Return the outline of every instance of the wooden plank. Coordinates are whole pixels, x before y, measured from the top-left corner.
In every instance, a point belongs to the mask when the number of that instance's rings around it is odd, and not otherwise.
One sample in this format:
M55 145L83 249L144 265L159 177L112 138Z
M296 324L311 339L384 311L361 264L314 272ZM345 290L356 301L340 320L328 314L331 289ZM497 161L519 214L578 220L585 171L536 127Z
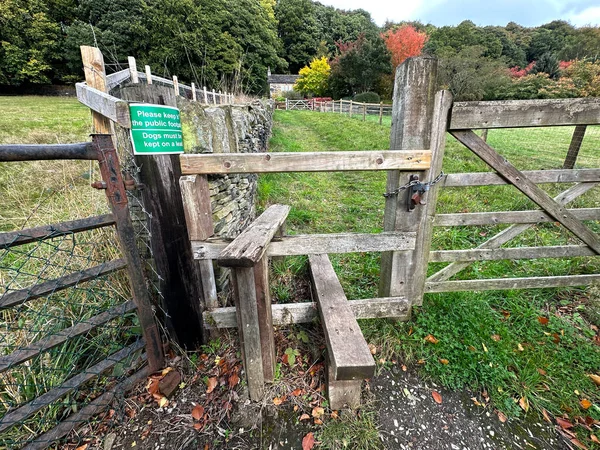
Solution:
M90 280L116 271L126 267L126 263L124 259L117 259L106 263L102 264L55 279L34 285L24 289L7 291L0 298L0 309L4 309L15 306L40 297L48 295Z
M499 101L458 102L454 104L450 121L449 130L497 128L511 128L578 125L600 124L600 100L596 98L577 98L573 99L512 100Z
M426 282L426 292L431 293L469 291L500 290L522 289L535 288L546 288L576 286L585 286L600 281L600 274L595 274L591 275L554 276L542 277L512 278L495 279L467 280L436 282Z
M80 102L94 111L126 128L131 128L131 122L128 103L83 83L77 83L76 86L77 97Z
M98 48L89 46L80 46L85 77L87 87L92 88L100 92L99 97L108 92L107 82L103 56L101 52ZM93 133L112 134L111 119L105 114L112 114L112 108L115 108L114 114L116 119L116 107L114 102L103 103L100 99L94 102L100 110L100 105L104 105L107 111L96 111L92 108Z
M146 81L148 85L151 85L152 83L152 78L151 69L149 65L145 65L145 69Z
M453 131L452 134L461 142L509 181L524 194L547 212L576 236L593 249L600 254L600 238L586 226L561 205L556 202L545 192L528 179L509 162L501 156L471 130L464 131Z
M436 184L430 188L426 196L426 205L416 207L422 209L420 223L414 252L407 261L411 266L412 275L409 282L405 287L406 296L413 305L422 306L424 290L428 267L429 254L432 242L438 195L440 190ZM453 101L452 94L448 91L438 91L435 97L434 114L432 121L431 146L433 155L431 167L425 179L432 180L441 172L445 149L447 121Z
M423 148L430 148L432 117L433 119L435 92L437 88L437 72L438 64L437 59L430 57L409 58L396 68L392 110L392 125L389 149L411 151ZM406 288L412 277L412 263L410 255L388 251L382 254L379 293L380 297L406 295ZM399 195L387 197L385 201L384 231L417 232L422 224L423 208L416 208L408 214L409 201L405 191ZM386 192L391 192L408 182L411 174L397 170L390 170L387 175ZM423 180L428 179L425 168L413 173Z
M568 151L563 167L565 169L573 169L575 165L582 143L587 127L587 125L577 125L574 130Z
M586 246L574 245L565 245L563 246L529 247L511 248L485 249L454 250L434 251L430 252L429 262L480 261L493 260L514 259L558 258L591 256L596 256L595 252Z
M188 234L190 240L204 240L213 235L214 231L210 194L207 176L203 175L182 176L179 181L182 197L184 212L187 225Z
M328 361L327 368L327 394L329 402L329 406L332 410L351 409L356 409L360 407L362 380L336 380L332 370L332 366L330 361Z
M271 240L278 230L283 224L290 210L289 205L272 205L253 222L221 252L217 260L219 265L229 267L253 267L263 256Z
M276 358L272 314L272 310L269 281L269 272L268 257L263 257L254 267L254 276L256 292L258 319L259 330L260 334L261 352L263 368L264 380L270 382L274 381Z
M497 212L440 214L435 217L434 226L452 226L491 225L507 223L530 224L546 222L553 222L556 220L542 210L529 210L525 211L517 211ZM600 220L600 208L579 208L575 209L567 209L574 217L580 220Z
M576 170L566 169L559 169L557 170L546 170L522 171L523 175L536 184L547 183L558 183L587 182L600 181L600 169L580 169ZM510 184L498 174L491 172L470 173L452 174L445 175L440 184L444 187L461 187L474 186L505 185Z
M48 448L49 444L62 438L67 435L80 424L88 421L101 412L107 409L115 399L134 388L138 383L144 380L152 373L147 366L134 374L122 382L117 384L85 406L75 413L71 415L51 430L37 437L21 450L43 450Z
M131 300L120 305L118 305L102 313L52 335L44 338L28 346L15 351L8 355L0 357L0 373L1 373L38 355L43 352L62 344L68 340L80 335L84 334L99 326L136 309L135 303Z
M264 394L264 372L262 360L262 349L256 292L253 268L237 267L232 270L233 274L234 298L236 306L238 329L243 359L250 399L254 401L260 401Z
M140 340L115 353L91 367L67 380L60 385L37 397L30 402L4 415L0 420L0 433L22 422L34 414L41 409L53 403L81 386L88 381L100 375L113 367L118 363L131 356L136 352L142 350L144 346L144 342Z
M106 93L118 86L131 77L131 73L129 69L124 69L117 72L111 73L113 74L106 75Z
M105 214L81 219L27 229L12 232L0 233L0 249L6 249L15 246L30 243L42 239L50 239L72 233L75 233L109 226L115 223L113 216L110 214Z
M193 154L180 155L181 169L183 175L200 174L264 173L293 172L364 171L397 169L402 170L425 169L429 167L431 155L430 150L415 150L411 151L355 151L321 152L259 153Z
M319 312L324 331L330 365L335 380L358 380L372 377L375 372L375 362L360 328L352 311L328 256L323 254L309 256L310 271L315 295L319 308Z
M136 62L135 58L131 56L128 56L128 62L131 79L132 83L139 83L139 79L138 74Z
M372 234L350 233L300 235L290 235L279 237L274 237L267 248L266 254L271 257L316 254L323 252L329 254L365 252L379 252L388 250L401 251L413 250L415 246L416 233L390 232L383 232ZM217 259L221 251L226 248L229 242L221 239L211 239L207 241L195 241L191 243L195 259Z
M352 300L348 303L356 319L389 318L400 320L408 320L410 316L410 305L407 299L402 297L390 297L386 298L379 298L356 300ZM272 305L272 315L273 325L278 326L312 322L318 318L317 305L313 301L303 303L277 304ZM235 307L226 307L204 312L204 322L206 329L233 328L237 326Z
M521 234L533 226L530 224L515 224L503 230L480 245L476 248L497 248ZM554 200L563 205L567 204L595 187L599 183L581 183L571 187L554 198ZM468 262L455 262L442 269L429 277L426 281L445 281L471 264Z

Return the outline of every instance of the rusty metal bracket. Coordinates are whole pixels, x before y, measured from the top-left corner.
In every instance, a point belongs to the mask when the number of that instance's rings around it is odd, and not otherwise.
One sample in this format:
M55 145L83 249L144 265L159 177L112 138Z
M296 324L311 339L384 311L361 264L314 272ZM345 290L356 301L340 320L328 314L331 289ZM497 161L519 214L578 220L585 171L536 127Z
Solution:
M108 134L92 134L92 141L94 148L97 152L101 175L105 184L106 193L112 203L117 204L127 204L127 199L125 191L125 186L122 179L119 161L116 149L113 143L112 135Z

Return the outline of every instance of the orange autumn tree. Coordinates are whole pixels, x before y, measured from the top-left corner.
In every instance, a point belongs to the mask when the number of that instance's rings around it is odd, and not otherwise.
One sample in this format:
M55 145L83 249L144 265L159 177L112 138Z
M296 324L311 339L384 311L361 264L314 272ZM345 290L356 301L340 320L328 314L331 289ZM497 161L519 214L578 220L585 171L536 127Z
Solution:
M420 55L424 45L428 39L426 33L418 31L411 25L405 24L393 30L389 30L381 35L386 45L392 56L392 61L393 67L400 65L403 61L409 57Z

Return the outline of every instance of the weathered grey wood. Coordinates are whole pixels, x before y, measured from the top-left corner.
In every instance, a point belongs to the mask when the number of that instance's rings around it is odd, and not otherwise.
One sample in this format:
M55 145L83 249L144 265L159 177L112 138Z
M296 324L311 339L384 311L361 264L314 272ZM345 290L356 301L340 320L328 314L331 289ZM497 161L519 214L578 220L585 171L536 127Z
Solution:
M516 223L521 224L530 223L555 222L553 218L542 210L528 210L525 211L487 212L483 213L466 213L440 214L435 217L435 226L455 226L478 225L490 225L506 223ZM600 208L580 208L576 209L567 209L573 216L580 220L600 220Z
M217 259L219 265L229 267L252 267L262 258L272 238L285 221L290 209L289 205L272 205L252 223L222 251Z
M276 359L272 313L272 308L268 273L269 275L268 257L263 257L254 267L254 276L256 292L258 319L259 326L264 380L271 383L274 379Z
M540 277L514 278L497 279L467 280L436 282L426 282L426 292L432 293L466 291L501 290L539 288L563 287L572 286L585 286L600 281L600 274L595 274L591 275L554 276Z
M103 263L93 267L63 276L62 277L37 284L24 289L6 291L0 298L0 310L15 306L37 298L57 292L67 288L116 271L126 267L126 263L124 259L117 259L107 263Z
M305 172L362 171L398 169L398 170L425 169L429 167L431 154L429 150L415 150L413 151L353 151L301 153L296 152L286 153L239 153L189 154L180 156L182 174L217 174L250 173Z
M556 170L546 170L522 171L523 175L530 179L533 182L538 184L545 183L563 183L600 181L600 169L580 169L576 170L566 169L560 169ZM477 186L500 185L510 184L498 174L491 172L479 172L474 173L446 174L440 182L441 187L458 187Z
M595 256L595 252L586 246L576 245L565 245L563 246L531 247L511 248L483 249L431 251L430 253L429 262L479 261L511 259L561 258L570 257Z
M214 231L209 187L206 175L190 175L188 176L182 176L179 181L188 233L190 240L204 240L213 235Z
M102 411L108 409L114 400L132 389L140 382L153 373L148 367L144 367L122 382L117 384L85 406L75 413L71 415L51 430L37 437L31 442L25 446L22 450L46 450L50 444L62 438L68 434L79 425L91 419Z
M435 94L437 87L437 59L429 57L416 57L405 60L396 70L392 110L392 125L390 143L390 150L410 150L430 148L431 130ZM412 263L410 255L389 251L382 253L379 296L391 296L404 295L407 284L412 277ZM416 208L408 214L409 201L405 191L399 195L385 198L384 231L393 231L416 232L420 228L423 212L423 208ZM386 191L390 192L407 183L411 174L397 170L392 170L387 173ZM425 170L411 172L422 180L428 179L428 174Z
M68 340L80 335L84 334L99 326L136 309L134 301L129 301L118 305L102 313L59 332L44 338L32 344L13 352L13 353L0 357L0 373L1 373L38 355L43 352L62 344Z
M600 238L586 226L561 205L556 202L544 191L528 179L509 162L501 156L471 130L453 131L452 134L461 142L509 181L518 189L547 212L576 236L593 249L600 254Z
M211 309L219 307L218 300L215 275L214 271L213 260L211 259L197 260L199 270L201 275L202 291L204 300L203 305L203 309Z
M533 226L530 224L516 224L505 229L477 247L478 248L497 248L521 234ZM599 183L580 183L564 191L553 199L562 205L566 205L581 195L595 187ZM455 262L442 269L429 277L426 281L434 282L443 281L448 279L471 264L468 262Z
M338 279L327 255L310 255L309 260L310 270L314 291L325 336L331 369L335 380L357 380L373 377L375 370L375 362Z
M80 102L94 111L126 128L131 128L131 122L128 103L83 83L77 83L76 86L77 97Z
M254 272L254 268L236 267L233 271L234 300L236 305L237 324L249 393L250 399L255 402L262 399L264 392L264 372L262 360L262 350Z
M12 232L0 233L0 249L4 249L33 242L42 239L49 239L68 234L109 226L114 224L114 217L110 214L103 215L48 225Z
M131 73L129 69L125 69L118 71L106 76L106 86L107 92L111 90L115 87L121 84L127 80L131 78Z
M577 125L574 130L573 134L568 151L563 167L565 169L573 169L575 165L582 143L587 127L586 125Z
M194 82L191 83L192 97L192 101L196 102L197 100L197 96L195 84Z
M402 297L391 297L387 298L381 298L354 300L348 302L351 309L357 319L390 318L404 321L410 319L410 305L407 299ZM309 323L317 319L318 315L316 303L307 302L306 303L272 304L272 315L273 325L277 326L301 323ZM204 321L206 329L223 328L236 328L236 307L226 307L204 312Z
M180 95L178 79L177 76L173 75L173 85L176 97Z
M412 276L409 283L405 286L407 297L413 305L422 306L430 250L433 233L439 187L436 185L431 187L427 195L427 204L416 208L422 208L421 224L418 231L415 249L410 258L410 263L412 267ZM432 121L431 146L432 150L432 163L429 172L429 180L441 173L446 141L446 131L449 112L452 106L453 98L450 91L440 91L435 95L434 114Z
M268 247L266 253L269 257L316 254L321 252L329 254L364 252L377 252L389 250L400 251L412 250L415 246L416 233L390 232L371 234L351 233L301 235L288 235L281 237L274 237ZM214 238L207 241L197 241L191 242L195 259L217 259L220 253L230 242Z
M30 402L4 415L0 420L0 434L6 430L32 416L34 413L58 400L81 386L86 382L100 375L116 365L116 364L143 349L144 345L144 341L140 340L132 344L115 353L88 369L74 376L60 385L37 397Z
M499 101L458 102L453 107L449 128L451 130L494 128L511 128L574 125L588 125L600 123L600 100L596 98L578 98L574 99L513 100Z
M131 80L133 84L139 83L139 79L138 74L136 62L135 58L131 56L128 56L128 61L129 69Z
M356 409L360 407L361 401L361 396L362 380L336 380L332 370L332 365L330 361L328 361L327 368L327 392L330 409L334 410L351 409Z
M152 83L152 78L151 69L149 65L145 65L145 71L146 81L148 85L151 85Z

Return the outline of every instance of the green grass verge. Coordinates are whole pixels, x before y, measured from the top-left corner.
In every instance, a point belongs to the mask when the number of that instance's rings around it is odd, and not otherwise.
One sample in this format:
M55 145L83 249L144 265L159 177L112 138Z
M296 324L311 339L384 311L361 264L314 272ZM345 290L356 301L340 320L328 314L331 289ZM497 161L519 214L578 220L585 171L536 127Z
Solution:
M594 344L592 324L599 325L600 299L586 288L427 294L422 308L416 308L413 321L403 324L380 320L362 321L363 330L368 340L382 347L384 359L400 358L421 368L421 373L452 389L468 388L487 391L495 407L511 416L524 414L518 400L526 397L532 410L546 409L554 415L587 416L600 420L600 393L587 374L598 373L600 366L600 347ZM259 180L259 198L262 208L275 202L292 205L288 223L288 233L381 232L384 207L385 173L349 173L308 174L304 173L263 175ZM389 148L390 120L381 125L372 120L324 113L276 111L270 151L304 151L369 150ZM561 168L572 135L573 127L564 128L491 130L487 141L521 170ZM575 258L568 260L559 259L477 262L454 278L461 279L599 273L599 258ZM534 204L510 186L444 189L439 197L438 212L468 212L534 209ZM379 277L379 255L375 254L330 255L348 298L355 299L376 296ZM435 228L433 249L459 249L476 247L505 226ZM561 227L551 223L534 226L506 246L564 245L578 243ZM489 171L486 165L448 135L444 168L445 173ZM600 167L600 128L589 128L583 143L577 168ZM288 286L290 274L303 274L303 258L286 258L274 275L274 299L278 299L282 272ZM596 188L572 203L572 207L600 207L600 189ZM552 196L572 185L542 185ZM587 398L595 404L585 411L579 403ZM432 345L423 338L432 334L439 342ZM445 265L431 263L430 273ZM600 233L598 222L589 225ZM539 317L549 318L548 323L542 324Z

